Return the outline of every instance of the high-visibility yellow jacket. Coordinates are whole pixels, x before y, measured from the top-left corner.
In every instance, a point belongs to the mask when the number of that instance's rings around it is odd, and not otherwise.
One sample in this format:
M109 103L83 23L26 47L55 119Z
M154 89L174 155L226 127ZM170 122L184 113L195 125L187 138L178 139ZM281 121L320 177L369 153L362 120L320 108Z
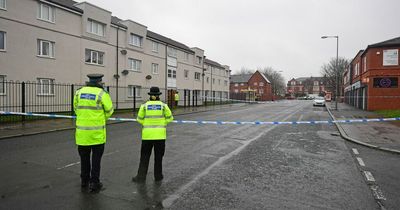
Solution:
M175 101L179 101L179 94L177 93L176 92L174 96L175 100Z
M142 140L166 140L166 125L173 120L172 112L167 105L160 101L148 101L144 104L142 104L139 110L137 118L138 122L143 125L142 132Z
M95 145L102 144L106 142L106 123L107 119L111 116L114 110L110 96L106 91L99 87L95 87L85 86L76 91L74 98L74 110L76 114L76 131L75 136L77 145Z

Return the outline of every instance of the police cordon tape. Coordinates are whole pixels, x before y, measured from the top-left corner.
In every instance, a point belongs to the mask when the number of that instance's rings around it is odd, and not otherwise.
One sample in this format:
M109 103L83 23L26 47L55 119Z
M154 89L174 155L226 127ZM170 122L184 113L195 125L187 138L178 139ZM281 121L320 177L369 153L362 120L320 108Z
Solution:
M228 124L233 125L286 125L309 124L322 124L345 123L357 123L378 122L399 121L400 117L393 118L384 118L362 119L354 119L332 120L324 120L320 121L316 120L306 121L280 121L282 122L276 121L219 121L181 120L176 120L172 121L173 123L184 124L205 124L226 125ZM58 118L75 119L77 116L60 115L54 114L43 114L27 112L28 113L16 112L12 112L0 111L0 115L13 115L32 116L54 118ZM138 120L130 118L109 118L109 120L114 121L120 121L135 122Z

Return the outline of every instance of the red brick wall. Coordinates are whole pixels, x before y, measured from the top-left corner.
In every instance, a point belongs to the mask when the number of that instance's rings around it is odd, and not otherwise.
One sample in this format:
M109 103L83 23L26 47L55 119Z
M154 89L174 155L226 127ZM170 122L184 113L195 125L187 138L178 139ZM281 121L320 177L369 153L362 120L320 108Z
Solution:
M365 54L367 57L367 71L362 75L362 79L368 87L368 98L367 109L370 110L393 109L400 109L400 88L398 83L398 88L373 88L373 78L378 77L397 77L400 84L400 65L394 66L383 66L383 49L399 49L400 53L400 47L396 48L375 48L369 49ZM400 61L400 54L399 56L399 63Z
M259 100L264 101L269 101L273 99L272 96L272 91L271 84L267 82L261 74L259 71L255 72L249 80L248 82L249 86L251 89L256 90L256 94L259 96ZM263 90L263 94L261 96L260 92L260 88L261 89ZM260 82L264 83L263 86L259 86ZM255 84L256 83L258 84Z

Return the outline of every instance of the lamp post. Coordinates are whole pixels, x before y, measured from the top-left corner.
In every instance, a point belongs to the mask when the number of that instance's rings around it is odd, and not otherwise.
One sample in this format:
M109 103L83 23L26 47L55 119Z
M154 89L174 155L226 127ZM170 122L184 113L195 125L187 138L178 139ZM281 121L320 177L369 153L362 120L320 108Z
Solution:
M339 87L338 82L338 76L339 72L338 63L338 56L339 40L339 36L323 36L320 38L324 39L329 38L336 38L337 42L336 60L335 73L335 84L335 110L338 110L338 96L339 90L338 92Z

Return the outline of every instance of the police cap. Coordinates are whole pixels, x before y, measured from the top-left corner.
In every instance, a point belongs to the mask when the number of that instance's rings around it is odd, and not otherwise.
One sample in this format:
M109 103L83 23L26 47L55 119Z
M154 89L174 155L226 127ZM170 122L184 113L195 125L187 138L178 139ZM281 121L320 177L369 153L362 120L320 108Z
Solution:
M87 77L88 77L90 82L98 82L102 81L102 77L105 75L102 74L88 74Z

